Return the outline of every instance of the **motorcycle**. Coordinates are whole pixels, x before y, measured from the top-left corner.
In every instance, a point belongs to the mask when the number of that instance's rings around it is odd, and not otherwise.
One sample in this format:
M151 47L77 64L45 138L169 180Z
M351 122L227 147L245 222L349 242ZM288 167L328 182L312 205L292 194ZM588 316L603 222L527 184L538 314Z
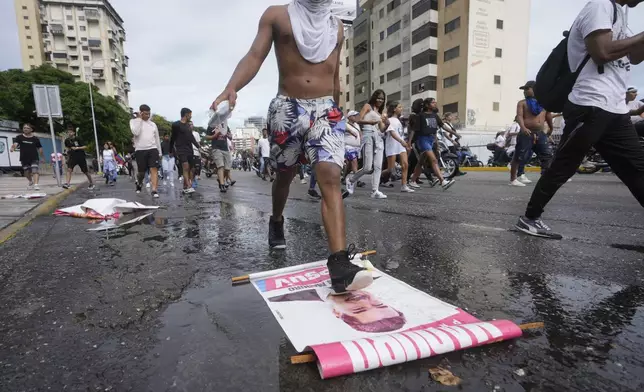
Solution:
M471 153L471 149L467 146L456 147L457 154L459 158L459 162L460 166L465 167L480 167L484 166L482 162L478 159L477 155Z
M600 171L606 172L611 170L609 165L596 150L593 146L587 153L584 158L577 170L577 173L582 174L592 174ZM640 145L644 148L644 136L639 138Z
M439 153L437 157L439 166L442 171L442 174L445 179L449 179L453 178L456 174L460 165L459 162L459 157L451 152L450 153L448 146L442 141L438 142L439 149Z

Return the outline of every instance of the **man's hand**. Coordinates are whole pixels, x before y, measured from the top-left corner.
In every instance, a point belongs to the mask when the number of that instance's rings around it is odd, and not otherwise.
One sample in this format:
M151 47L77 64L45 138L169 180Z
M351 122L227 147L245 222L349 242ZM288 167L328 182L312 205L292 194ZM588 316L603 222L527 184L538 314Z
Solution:
M521 132L527 136L531 136L531 132L530 130L526 128L522 128L521 131Z
M211 106L211 109L216 111L219 104L222 102L227 100L229 102L230 110L232 111L236 103L237 95L236 91L228 86L215 100Z

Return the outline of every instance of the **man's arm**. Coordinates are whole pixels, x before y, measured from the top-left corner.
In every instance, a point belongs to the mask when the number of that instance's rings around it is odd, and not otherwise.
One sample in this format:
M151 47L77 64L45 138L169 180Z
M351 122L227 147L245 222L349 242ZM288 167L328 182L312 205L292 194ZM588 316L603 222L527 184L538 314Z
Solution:
M228 100L231 108L234 107L236 99L236 93L248 84L256 75L265 59L270 51L272 44L272 28L276 13L277 7L271 5L264 13L260 19L257 34L251 47L247 54L241 59L234 71L223 93L219 95L212 106L215 107L224 100Z
M138 137L141 133L142 129L142 120L138 118L136 118L130 120L130 128L133 135L138 138Z
M526 135L530 135L532 133L525 127L524 118L524 101L520 101L517 105L517 122L520 127L520 131L524 132Z
M632 64L638 64L642 62L644 54L644 32L632 37L620 40L613 40L612 30L599 30L591 33L585 39L586 47L594 62L599 65L605 64L619 59L627 55L631 55L630 60Z
M643 116L644 114L644 104L637 109L631 110L629 113L629 115L634 116Z
M342 22L338 18L339 30L339 35L336 49L338 53L337 54L336 68L334 74L334 85L333 96L336 103L340 103L340 96L341 92L340 85L340 73L341 53L341 49L344 41L343 26Z

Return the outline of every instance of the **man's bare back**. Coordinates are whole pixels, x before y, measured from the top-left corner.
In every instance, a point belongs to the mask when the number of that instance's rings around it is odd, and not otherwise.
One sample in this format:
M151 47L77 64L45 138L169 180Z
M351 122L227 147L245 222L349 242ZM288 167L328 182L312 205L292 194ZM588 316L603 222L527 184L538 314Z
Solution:
M339 90L339 86L335 86L335 78L339 60L339 53L343 40L342 24L339 22L338 40L335 49L324 62L315 64L308 62L301 56L294 38L287 6L273 6L268 8L265 15L269 16L272 24L272 38L274 43L279 73L279 93L294 98L314 98L334 95L334 88Z

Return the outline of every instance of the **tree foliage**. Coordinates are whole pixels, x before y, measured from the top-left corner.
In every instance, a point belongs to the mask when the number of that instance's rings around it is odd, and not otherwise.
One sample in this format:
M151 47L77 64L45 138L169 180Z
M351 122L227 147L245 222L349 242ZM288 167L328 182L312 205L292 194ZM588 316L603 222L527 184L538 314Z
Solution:
M75 128L79 128L79 137L89 145L94 146L94 139L88 83L76 82L73 75L46 65L27 71L15 69L0 72L0 117L22 123L28 122L34 125L38 132L49 133L49 127L46 118L38 118L35 111L35 105L32 90L32 84L51 84L60 86L60 93L64 119L54 119L55 132L60 133L64 131L66 124L72 123ZM97 87L92 85L97 132L100 144L110 139L120 149L126 149L131 143L132 136L129 127L130 114L114 98L101 95Z
M163 116L157 114L153 114L151 119L157 126L159 133L160 137L162 137L166 135L170 136L172 123L169 121Z

